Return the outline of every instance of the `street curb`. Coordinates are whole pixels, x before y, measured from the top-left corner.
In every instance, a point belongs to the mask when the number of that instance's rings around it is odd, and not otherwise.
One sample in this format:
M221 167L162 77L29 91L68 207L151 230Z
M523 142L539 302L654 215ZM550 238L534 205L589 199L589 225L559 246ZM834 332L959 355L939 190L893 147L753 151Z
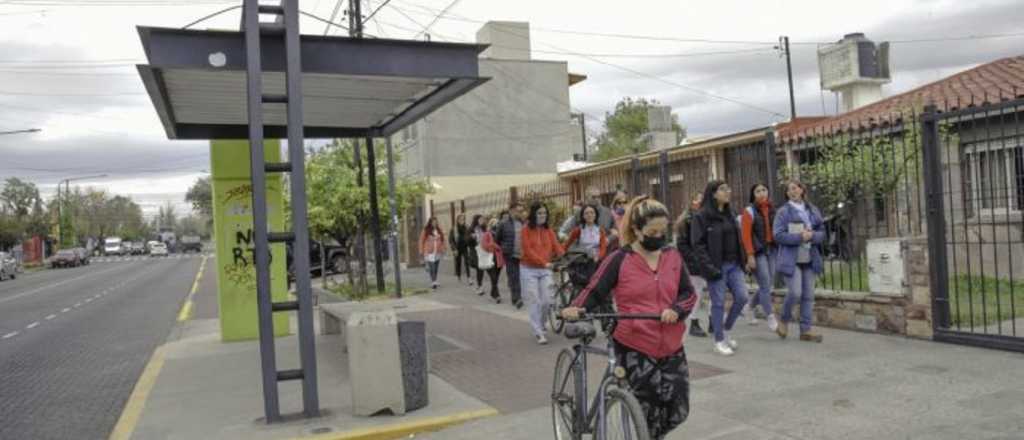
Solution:
M413 434L436 431L478 419L494 416L499 414L497 410L492 408L481 410L469 411L446 416L433 417L419 420L375 427L358 429L349 431L294 438L291 440L390 440L407 437Z
M164 363L166 345L161 345L155 350L139 378L113 430L108 438L112 440L123 440L130 439L140 418L149 396L156 382Z

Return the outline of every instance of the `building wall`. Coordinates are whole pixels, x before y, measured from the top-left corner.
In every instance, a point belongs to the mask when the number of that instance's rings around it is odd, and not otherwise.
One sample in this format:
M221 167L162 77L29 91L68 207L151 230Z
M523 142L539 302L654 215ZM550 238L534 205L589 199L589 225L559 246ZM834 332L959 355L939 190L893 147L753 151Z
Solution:
M481 176L556 173L556 163L572 159L572 154L581 150L580 128L571 121L569 102L567 64L563 62L494 60L482 59L480 65L481 76L492 77L488 82L450 103L397 135L395 139L404 158L398 170L403 175L428 177L451 176Z
M497 176L492 175L480 176L440 176L430 178L434 188L434 193L429 196L435 204L461 200L473 195L506 189L513 186L518 186L549 181L556 179L557 175L553 173L503 175Z

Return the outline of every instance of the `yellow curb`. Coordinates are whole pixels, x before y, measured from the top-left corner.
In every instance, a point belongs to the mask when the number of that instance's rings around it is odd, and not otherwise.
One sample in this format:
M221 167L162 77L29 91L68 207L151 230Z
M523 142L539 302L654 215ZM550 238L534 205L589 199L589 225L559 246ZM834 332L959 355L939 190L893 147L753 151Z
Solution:
M178 315L177 320L179 322L184 322L190 319L191 317L194 305L192 299L197 292L204 269L207 257L203 256L201 263L189 294Z
M428 418L407 422L375 427L358 429L344 432L324 434L313 436L295 438L291 440L392 440L407 437L412 434L436 431L473 420L498 415L498 411L492 408L481 410L471 411L445 416Z
M165 346L161 345L154 352L142 373L120 416L114 429L110 435L108 440L126 440L130 439L140 418L146 402L164 363L164 352Z
M193 300L186 300L183 306L178 315L177 320L179 322L184 322L191 318L193 307Z

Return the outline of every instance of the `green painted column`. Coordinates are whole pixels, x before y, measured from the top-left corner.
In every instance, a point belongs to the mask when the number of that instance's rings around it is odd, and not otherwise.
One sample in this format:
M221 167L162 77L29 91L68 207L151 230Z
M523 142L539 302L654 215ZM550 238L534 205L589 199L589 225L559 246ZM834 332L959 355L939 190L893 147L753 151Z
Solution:
M218 304L222 340L226 342L258 339L258 323L256 277L253 254L255 248L252 213L252 191L248 140L213 140L211 144L211 157L214 233L216 248ZM284 211L281 174L267 174L268 231L282 231L284 227ZM288 300L286 272L286 250L283 244L271 244L271 275L272 297L275 302ZM280 142L277 140L265 140L265 162L280 162ZM274 313L275 336L289 335L289 315L285 313Z

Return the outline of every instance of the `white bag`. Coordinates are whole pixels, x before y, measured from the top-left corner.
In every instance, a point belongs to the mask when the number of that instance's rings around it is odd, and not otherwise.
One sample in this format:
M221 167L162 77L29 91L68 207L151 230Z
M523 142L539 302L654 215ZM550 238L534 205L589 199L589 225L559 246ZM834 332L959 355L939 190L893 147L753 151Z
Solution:
M485 251L482 246L477 246L476 250L477 256L477 267L482 270L487 270L495 267L495 261L494 254L489 252Z

